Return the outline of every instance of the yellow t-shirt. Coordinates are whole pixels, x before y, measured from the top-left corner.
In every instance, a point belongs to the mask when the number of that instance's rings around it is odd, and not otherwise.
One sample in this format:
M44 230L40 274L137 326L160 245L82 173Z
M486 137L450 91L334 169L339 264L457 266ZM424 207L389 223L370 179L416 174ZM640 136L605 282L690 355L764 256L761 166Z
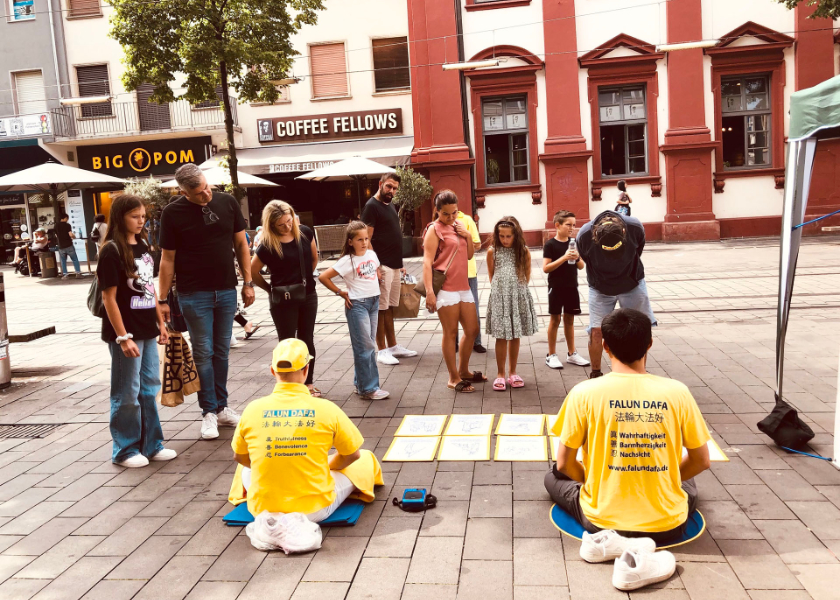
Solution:
M312 397L304 384L278 383L271 395L252 401L243 412L231 443L234 453L249 455L252 469L251 482L248 492L248 508L254 516L264 511L285 513L298 512L309 514L329 506L335 500L334 483L329 471L328 454L332 445L343 455L350 455L360 448L364 440L358 429L341 409L327 399Z
M459 211L456 219L462 223L471 236L475 247L475 251L478 251L481 242L477 226L472 218L468 215L460 211ZM475 257L474 257L468 261L468 278L473 278L477 276L477 267Z
M688 517L687 495L681 488L680 466L683 447L694 450L706 443L710 436L701 412L687 387L678 381L649 374L642 375L610 373L602 377L577 384L567 396L552 431L564 445L573 448L582 447L585 482L581 489L580 500L583 513L595 525L601 528L628 531L657 532L670 530L682 524Z

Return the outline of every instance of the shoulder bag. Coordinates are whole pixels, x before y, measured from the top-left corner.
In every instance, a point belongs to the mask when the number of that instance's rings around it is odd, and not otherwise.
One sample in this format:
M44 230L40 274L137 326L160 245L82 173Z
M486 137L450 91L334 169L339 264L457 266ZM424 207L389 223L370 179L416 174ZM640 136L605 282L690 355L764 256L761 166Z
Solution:
M107 314L102 299L102 293L99 284L98 275L94 273L94 277L88 292L87 301L87 307L92 315L99 318L105 318ZM112 242L106 242L109 244ZM102 248L104 250L104 244Z
M442 271L433 269L432 272L432 286L434 294L437 295L443 287L446 279L446 275L460 248L460 241L459 241L455 251L447 264L446 269ZM413 290L425 298L427 294L426 287L426 282L421 278Z
M304 263L304 246L299 240L298 242L301 282L289 285L279 286L272 286L270 297L270 304L274 306L289 307L298 305L304 302L306 295L306 269Z

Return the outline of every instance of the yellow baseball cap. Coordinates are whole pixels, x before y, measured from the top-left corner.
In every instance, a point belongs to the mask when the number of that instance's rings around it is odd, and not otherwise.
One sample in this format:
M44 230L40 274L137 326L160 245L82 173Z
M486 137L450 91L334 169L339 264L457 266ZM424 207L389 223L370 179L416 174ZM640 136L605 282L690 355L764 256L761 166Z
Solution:
M309 355L307 345L301 340L294 338L288 338L279 342L273 351L272 366L275 372L295 372L301 370L315 357Z

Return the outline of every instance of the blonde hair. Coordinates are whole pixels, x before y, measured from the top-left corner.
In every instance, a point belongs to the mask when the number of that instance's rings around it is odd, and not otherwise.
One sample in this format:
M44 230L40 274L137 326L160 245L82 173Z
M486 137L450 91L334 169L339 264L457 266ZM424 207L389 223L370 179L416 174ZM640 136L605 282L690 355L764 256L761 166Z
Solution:
M285 201L279 200L271 200L264 208L262 214L262 229L260 233L260 244L266 247L272 252L282 259L283 255L282 244L279 236L275 231L272 224L285 215L290 215L292 220L292 233L296 242L299 242L301 235L300 230L293 207Z

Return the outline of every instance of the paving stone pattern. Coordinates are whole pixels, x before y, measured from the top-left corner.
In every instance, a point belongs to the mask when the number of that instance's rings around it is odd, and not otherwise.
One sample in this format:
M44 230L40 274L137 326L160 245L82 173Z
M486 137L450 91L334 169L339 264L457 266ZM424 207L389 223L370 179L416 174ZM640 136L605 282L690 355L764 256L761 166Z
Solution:
M840 472L827 463L781 452L754 425L773 405L777 246L768 241L748 241L717 244L649 245L644 258L649 289L659 320L648 365L651 372L679 379L691 388L720 446L732 458L697 477L708 530L697 542L675 549L679 568L673 578L651 589L627 594L610 585L611 566L582 563L577 541L561 536L548 521L549 501L541 482L549 463L383 463L386 482L354 528L325 529L324 547L316 553L296 556L254 551L241 528L227 528L220 519L230 508L226 496L234 467L226 428L219 440L198 441L200 412L193 396L180 407L159 409L168 446L180 452L175 461L127 471L110 463L108 352L98 338L99 323L83 306L89 281L27 280L4 268L8 319L13 335L55 324L58 334L11 346L14 385L0 394L0 423L63 423L45 439L0 439L0 599L249 599L559 599L659 597L665 599L826 600L840 598ZM366 447L382 458L404 414L557 412L568 390L586 377L586 369L570 366L558 373L545 367L547 310L545 276L535 267L532 286L543 330L521 344L520 370L527 387L498 394L486 383L475 395L457 394L447 389L437 319L423 311L418 319L398 322L398 340L421 355L381 369L382 386L393 394L382 402L363 401L353 394L352 356L340 301L322 290L316 340L316 383L361 427ZM817 433L811 447L827 456L832 454L840 324L840 243L828 239L806 241L801 253L787 348L785 394ZM276 337L263 293L248 316L264 326L256 336L231 352L230 404L239 409L274 387L266 368ZM426 487L440 498L440 507L421 515L402 513L389 502L409 487ZM586 356L587 287L581 275L582 316L575 321L579 350ZM494 376L495 358L491 347L488 355L473 355L472 367ZM483 257L479 256L482 315L490 292ZM411 259L408 270L419 274L420 261Z

